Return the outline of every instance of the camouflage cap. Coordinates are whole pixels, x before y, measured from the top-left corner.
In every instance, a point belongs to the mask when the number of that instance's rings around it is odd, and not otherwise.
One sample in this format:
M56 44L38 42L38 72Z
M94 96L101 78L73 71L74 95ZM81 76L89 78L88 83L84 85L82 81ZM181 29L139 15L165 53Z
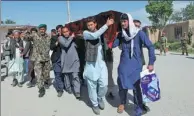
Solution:
M40 28L44 28L47 29L47 25L45 24L41 24L37 27L40 29Z

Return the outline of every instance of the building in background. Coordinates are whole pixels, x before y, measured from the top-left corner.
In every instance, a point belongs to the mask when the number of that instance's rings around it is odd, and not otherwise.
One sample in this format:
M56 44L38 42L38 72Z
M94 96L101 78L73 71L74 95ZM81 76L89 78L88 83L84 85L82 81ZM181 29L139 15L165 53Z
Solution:
M184 32L186 32L187 35L190 29L191 29L194 34L194 20L187 20L189 21L176 22L178 23L170 24L166 25L163 31L164 32L166 33L166 38L167 36L168 40L179 40L180 38L181 37L182 37ZM154 32L151 31L151 26L146 26L145 28L144 26L142 30L147 33L147 34L152 42L154 43L158 41L159 37L159 30L157 30ZM192 39L192 43L194 43L194 36L192 36L191 41Z

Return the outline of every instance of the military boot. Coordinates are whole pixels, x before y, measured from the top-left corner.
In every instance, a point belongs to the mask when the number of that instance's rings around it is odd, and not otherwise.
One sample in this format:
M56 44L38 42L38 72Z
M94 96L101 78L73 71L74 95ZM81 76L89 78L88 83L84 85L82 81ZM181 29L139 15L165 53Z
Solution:
M39 96L40 98L44 96L45 94L45 88L43 87L39 89Z
M188 52L187 51L186 56L188 56Z
M182 52L182 55L184 55L184 52Z

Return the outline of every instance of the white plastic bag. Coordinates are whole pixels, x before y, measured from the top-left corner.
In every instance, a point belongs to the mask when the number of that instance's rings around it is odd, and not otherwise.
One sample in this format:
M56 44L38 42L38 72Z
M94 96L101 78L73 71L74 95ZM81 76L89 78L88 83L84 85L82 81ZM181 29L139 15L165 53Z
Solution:
M146 103L158 101L160 98L160 93L159 80L155 72L156 71L149 72L147 68L146 70L142 71L140 75L141 75L141 85L142 93L143 101Z

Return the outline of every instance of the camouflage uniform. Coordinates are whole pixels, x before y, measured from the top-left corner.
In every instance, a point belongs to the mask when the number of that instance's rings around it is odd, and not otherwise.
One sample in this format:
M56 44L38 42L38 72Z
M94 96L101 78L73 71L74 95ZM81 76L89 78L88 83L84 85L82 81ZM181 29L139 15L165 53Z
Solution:
M189 43L188 43L190 46L191 42L191 37L193 36L193 32L191 30L189 31L187 37L188 35Z
M187 36L183 36L181 40L182 54L183 56L186 51L186 55L188 55L187 47L188 41L188 40Z
M162 36L159 42L160 42L160 53L161 55L163 51L165 55L166 53L166 48L167 38L164 36Z
M36 33L32 35L30 36L32 37L29 37L32 42L33 40L33 53L30 60L35 61L35 65L34 69L37 76L37 81L38 87L39 89L43 88L45 84L49 84L50 82L50 68L51 68L49 52L50 50L50 38L46 33L45 36L41 36L40 34Z

